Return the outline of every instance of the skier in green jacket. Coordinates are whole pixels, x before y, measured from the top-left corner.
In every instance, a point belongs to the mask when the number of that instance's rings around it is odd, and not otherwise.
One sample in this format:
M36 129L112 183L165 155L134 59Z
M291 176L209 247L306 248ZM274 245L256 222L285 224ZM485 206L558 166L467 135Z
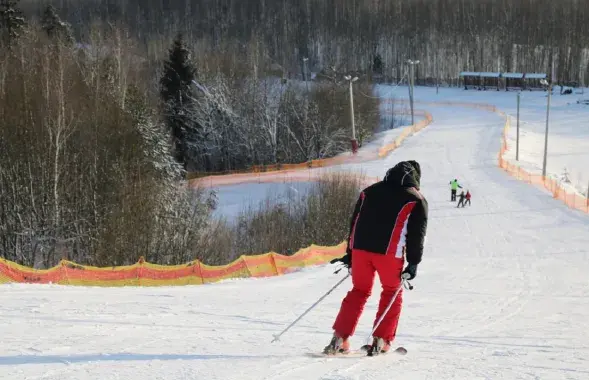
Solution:
M457 179L455 179L449 182L449 183L451 186L451 201L456 201L456 197L457 189L463 187L458 183Z

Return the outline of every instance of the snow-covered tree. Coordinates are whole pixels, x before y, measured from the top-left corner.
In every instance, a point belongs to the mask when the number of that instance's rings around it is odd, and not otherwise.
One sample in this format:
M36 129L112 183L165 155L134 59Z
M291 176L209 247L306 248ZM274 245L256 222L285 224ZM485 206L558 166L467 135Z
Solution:
M22 33L25 24L25 20L22 16L22 13L17 6L19 0L0 0L0 30L1 40L5 45L10 47L13 43Z
M131 116L143 141L143 153L147 162L151 164L154 170L160 178L164 179L169 184L178 181L182 178L182 168L178 163L173 160L173 155L171 149L170 134L162 123L159 123L153 114L144 98L139 92L139 89L135 86L130 86L127 90L127 105L126 110Z
M198 167L202 169L220 171L235 169L243 164L242 154L244 146L248 145L243 143L247 137L244 132L245 121L234 108L235 98L231 93L226 80L223 76L218 75L210 79L210 84L206 86L196 83L201 93L194 99L195 104L191 118L200 128L199 139L191 141L192 159L198 163ZM241 102L240 98L237 103Z
M74 42L73 34L69 23L61 21L61 20L56 10L52 5L48 5L45 10L42 18L41 23L43 29L47 34L49 38L58 38L70 44Z

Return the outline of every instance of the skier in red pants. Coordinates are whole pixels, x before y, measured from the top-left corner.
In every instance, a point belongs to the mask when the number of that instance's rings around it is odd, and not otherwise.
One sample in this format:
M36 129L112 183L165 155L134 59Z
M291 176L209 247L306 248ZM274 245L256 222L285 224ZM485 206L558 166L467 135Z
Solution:
M349 291L341 304L341 308L333 326L334 334L329 345L325 347L324 353L331 354L349 351L349 337L353 335L356 327L373 287L375 272L378 274L382 287L378 311L374 323L378 321L395 293L402 286L401 277L411 280L416 276L417 265L421 262L427 226L428 212L428 204L423 195L419 192L421 173L420 165L415 161L403 161L387 171L385 178L381 181L366 188L361 193L352 216L347 251L344 257L332 260L331 263L341 262L351 270L353 289ZM402 304L402 289L387 314L373 334L373 343L369 349L374 354L388 351L395 337ZM408 264L403 271L406 258Z

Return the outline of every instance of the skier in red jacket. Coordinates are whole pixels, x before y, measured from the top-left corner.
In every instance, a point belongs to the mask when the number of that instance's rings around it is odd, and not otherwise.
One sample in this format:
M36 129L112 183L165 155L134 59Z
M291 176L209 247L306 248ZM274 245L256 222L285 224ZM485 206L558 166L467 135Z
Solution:
M349 351L349 338L354 332L365 305L371 293L376 271L382 285L379 307L375 320L375 324L380 318L393 296L402 285L402 277L410 280L415 278L418 265L421 261L426 234L428 214L428 204L423 195L419 192L421 173L420 165L415 161L403 161L387 171L385 178L381 181L366 188L361 193L352 216L347 251L344 257L332 260L332 263L341 262L351 269L353 288L349 291L341 304L341 308L333 326L334 334L329 345L323 350L327 355ZM373 335L373 342L369 349L373 355L388 351L395 337L402 304L402 289ZM403 271L406 259L407 265Z

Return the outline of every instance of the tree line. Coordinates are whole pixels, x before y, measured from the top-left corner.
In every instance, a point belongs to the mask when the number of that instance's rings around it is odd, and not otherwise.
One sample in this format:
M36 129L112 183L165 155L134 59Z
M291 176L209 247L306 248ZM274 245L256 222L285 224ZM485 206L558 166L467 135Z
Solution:
M204 190L190 188L184 180L188 171L220 171L246 168L254 164L271 164L279 162L299 162L336 155L349 149L349 99L346 85L340 78L307 85L275 75L272 65L254 47L235 61L225 54L198 55L187 37L177 33L156 57L150 57L141 42L125 26L95 20L80 34L76 27L60 17L60 9L48 5L38 19L29 17L15 0L0 0L0 256L19 263L40 268L54 265L63 258L86 264L107 266L134 263L141 255L151 262L165 264L182 263L197 258L217 264L239 249L238 243L225 253L218 237L234 232L219 233L219 224L210 217L217 203L213 194ZM369 137L379 124L378 100L363 96L356 101L357 122L361 137ZM367 82L356 86L368 94L371 88Z
M368 139L380 126L377 99L370 96L372 81L406 79L406 58L419 59L417 83L430 83L434 78L453 84L459 71L550 71L551 61L556 63L557 80L586 82L589 4L572 0L559 3L547 0L280 0L187 0L180 2L156 0L51 0L41 4L30 0L0 0L0 256L28 265L45 268L63 258L94 265L119 265L135 262L140 255L155 263L170 264L206 257L214 262L223 256L217 236L223 236L211 216L216 204L213 194L186 188L186 171L209 172L243 169L252 165L299 162L332 156L349 150L350 128L348 87L343 75L359 76L355 89L356 126L361 140ZM348 221L331 219L326 225ZM282 216L283 209L269 210ZM264 217L255 214L251 223Z
M302 75L304 68L302 59L308 57L310 70L320 71L332 66L342 70L358 70L370 75L376 56L382 58L384 74L395 79L403 78L407 70L405 63L407 59L419 59L421 63L417 69L417 83L429 83L438 79L449 84L456 83L459 71L541 72L550 73L553 59L558 81L564 83L574 81L587 84L589 50L589 3L577 0L558 1L548 0L287 0L280 1L260 0L190 0L178 1L148 0L128 0L115 2L108 0L50 0L54 4L58 4L65 18L80 31L97 17L108 22L123 22L155 56L173 35L181 29L197 48L200 54L223 51L236 57L255 40L259 52L283 67L285 75ZM25 0L22 6L30 13L40 13L37 2Z
M163 113L174 137L176 158L188 171L212 172L237 170L257 165L269 165L277 163L299 163L333 156L349 150L351 137L350 100L345 80L336 74L330 80L308 83L285 80L275 73L269 61L255 59L256 47L243 58L251 57L250 70L236 71L236 66L229 64L224 72L222 62L212 70L199 69L211 64L207 61L194 65L186 39L180 33L175 39L164 64L160 82L160 93L163 103ZM379 129L378 99L370 96L359 96L354 99L354 117L361 143ZM371 93L369 83L362 83L357 86L360 91Z

